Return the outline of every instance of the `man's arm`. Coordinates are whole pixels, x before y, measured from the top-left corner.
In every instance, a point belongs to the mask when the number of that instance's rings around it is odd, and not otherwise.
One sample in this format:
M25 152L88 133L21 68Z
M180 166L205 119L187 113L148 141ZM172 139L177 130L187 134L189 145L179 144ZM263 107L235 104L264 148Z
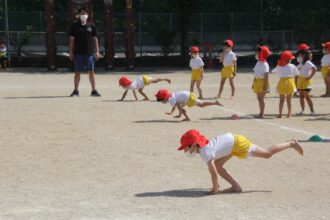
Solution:
M218 175L217 170L214 163L214 160L211 160L207 163L209 171L211 176L212 184L212 190L208 193L211 195L213 195L217 193L218 191Z
M74 50L75 38L72 36L70 36L69 41L69 59L72 61L74 57Z
M98 60L100 56L99 51L99 49L98 40L96 36L94 38L93 36L95 48L94 55L96 60Z

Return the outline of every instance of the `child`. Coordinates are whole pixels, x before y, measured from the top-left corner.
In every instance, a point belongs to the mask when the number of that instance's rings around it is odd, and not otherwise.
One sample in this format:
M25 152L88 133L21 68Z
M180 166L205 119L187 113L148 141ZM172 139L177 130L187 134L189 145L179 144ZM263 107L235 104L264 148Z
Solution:
M233 45L233 41L231 40L227 40L223 42L223 53L222 51L219 57L220 63L224 64L223 65L223 68L221 72L221 79L219 91L218 95L214 98L221 98L221 97L226 79L229 78L229 80L231 88L231 98L233 98L235 94L235 88L233 80L236 75L237 69L237 59L236 55L232 50Z
M0 41L0 67L5 69L6 67L7 69L7 51L6 46L4 41Z
M295 139L291 141L273 145L267 149L264 149L252 143L245 137L241 135L237 135L230 133L223 133L212 139L208 140L196 130L189 130L182 136L180 141L181 145L177 150L183 150L188 156L192 156L197 153L200 154L201 158L207 163L210 174L211 174L212 188L209 194L212 195L217 193L219 189L218 175L219 175L232 185L231 187L221 192L241 192L242 188L239 184L223 166L233 155L241 159L251 156L268 159L275 154L287 149L292 148L302 155L303 155L303 148Z
M203 99L202 91L201 87L201 83L203 79L204 70L203 69L204 63L200 57L199 56L199 48L197 47L192 47L191 49L191 53L190 66L192 70L191 78L190 91L191 92L195 91L194 90L195 83L196 83L199 96L198 98L201 99Z
M266 93L268 89L269 81L269 66L266 59L270 54L268 47L264 46L258 46L257 49L256 58L258 61L255 66L254 68L255 76L253 82L253 87L252 85L253 90L257 95L257 100L258 98L260 112L257 118L264 118L264 113L265 105L264 98Z
M321 68L322 76L323 76L326 87L326 91L324 95L320 96L323 97L330 97L330 42L325 42L327 43L322 44L324 56L322 58L321 62L322 70Z
M287 101L288 111L287 118L291 117L292 107L291 101L293 93L297 90L296 89L294 78L299 74L297 67L290 63L292 59L294 59L295 58L290 51L283 51L281 54L280 58L276 67L273 71L273 73L278 73L280 79L277 85L277 90L280 96L279 111L278 119L282 117L283 108L285 100Z
M133 91L133 94L135 98L135 100L138 100L135 90L137 89L138 91L144 98L143 100L149 100L147 96L143 91L143 89L144 87L149 85L152 83L157 83L161 81L167 81L170 85L171 81L172 80L165 78L158 78L154 79L151 77L146 75L142 75L142 76L137 77L133 82L126 77L125 76L120 78L119 81L119 85L125 89L125 93L124 91L122 98L118 101L123 101L127 94L130 89Z
M185 91L177 92L172 94L167 91L168 90L159 90L155 96L156 96L158 102L162 102L164 104L169 103L172 107L172 109L170 113L164 113L171 116L177 107L179 111L179 115L173 117L176 118L180 118L182 114L183 114L185 118L181 121L190 121L190 119L187 115L186 112L183 107L187 105L189 107L197 106L202 108L208 106L214 105L223 106L219 101L211 102L202 102L198 100L195 94L191 92Z
M300 51L306 51L310 50L309 44L308 46L306 43L302 43L298 45L297 48L298 52L297 53ZM293 96L295 97L299 97L299 92L297 91L295 91ZM299 71L302 66L302 64L298 62L298 61L297 59L298 64L297 67ZM295 78L295 84L297 87L297 78ZM313 58L309 59L312 60L312 59Z
M310 61L312 57L312 53L309 49L308 51L303 50L299 50L297 54L297 60L299 64L300 62L299 74L297 78L297 88L299 92L300 98L300 103L302 110L298 115L302 115L306 114L305 111L305 98L310 108L311 114L315 114L314 112L313 103L309 94L312 89L311 86L311 79L315 74L317 70L316 66Z

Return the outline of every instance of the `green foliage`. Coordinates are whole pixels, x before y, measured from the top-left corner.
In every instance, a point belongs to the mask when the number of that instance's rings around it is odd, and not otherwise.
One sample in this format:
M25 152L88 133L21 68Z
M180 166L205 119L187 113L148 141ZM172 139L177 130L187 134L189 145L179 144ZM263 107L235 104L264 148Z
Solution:
M148 18L145 25L147 28L148 32L152 34L156 43L160 46L163 54L163 56L168 56L174 50L171 47L173 40L176 35L176 31L171 31L167 23L163 21L160 17L153 17L149 19Z
M22 52L22 48L28 44L31 38L32 30L33 32L33 27L31 26L27 26L25 31L23 32L17 32L17 34L12 37L11 42L13 45L15 49L17 57L19 58L19 63L21 66Z

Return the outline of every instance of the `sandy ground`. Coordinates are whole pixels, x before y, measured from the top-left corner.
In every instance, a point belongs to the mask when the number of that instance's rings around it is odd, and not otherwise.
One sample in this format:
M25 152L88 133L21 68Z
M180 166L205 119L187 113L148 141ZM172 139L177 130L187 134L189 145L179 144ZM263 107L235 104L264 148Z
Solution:
M240 74L236 79L237 95L233 100L229 100L229 87L226 87L222 101L226 107L192 108L187 109L192 121L183 123L165 114L171 107L154 101L146 102L117 102L123 91L117 84L119 75L107 74L97 74L97 85L102 97L98 98L89 97L90 89L87 75L82 76L80 92L81 97L73 98L67 97L72 91L73 74L14 73L0 73L0 133L1 137L0 150L1 154L0 167L0 219L300 219L330 219L329 205L330 201L330 143L303 142L306 155L302 157L292 150L288 150L268 160L253 158L245 160L231 159L226 166L242 185L244 192L239 194L218 194L214 196L206 196L211 184L207 167L199 157L186 158L184 154L176 150L181 136L187 130L197 128L208 137L212 137L224 131L228 131L244 135L260 146L267 147L271 144L288 140L294 137L305 141L314 133L330 138L330 99L316 97L323 93L324 86L320 73L315 77L313 95L317 115L300 117L277 119L278 99L274 89L278 76L271 76L272 92L266 100L267 120L257 120L247 116L258 113L257 101L251 90L252 74ZM153 94L160 88L167 88L172 91L189 89L189 71L167 71L149 72L154 77L165 76L170 77L173 82L170 86L163 82L145 88L146 93L153 99ZM218 89L219 75L213 71L206 73L203 85L205 97L213 97ZM236 112L244 117L239 120L229 120L230 115ZM299 100L294 98L294 112L300 112ZM222 189L229 186L221 179L220 184ZM134 99L131 92L126 99Z

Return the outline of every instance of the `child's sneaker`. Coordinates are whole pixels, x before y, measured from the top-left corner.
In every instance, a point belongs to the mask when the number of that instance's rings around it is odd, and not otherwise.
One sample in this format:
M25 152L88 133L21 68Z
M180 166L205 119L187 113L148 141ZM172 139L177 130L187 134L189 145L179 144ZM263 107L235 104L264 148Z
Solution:
M97 90L94 90L91 92L91 96L96 97L101 97L101 96L98 92Z
M74 90L71 94L70 97L79 96L79 91L78 90Z
M306 112L304 111L300 111L302 112L297 113L297 115L306 115Z
M310 114L311 116L315 116L317 114L315 112L311 112Z

